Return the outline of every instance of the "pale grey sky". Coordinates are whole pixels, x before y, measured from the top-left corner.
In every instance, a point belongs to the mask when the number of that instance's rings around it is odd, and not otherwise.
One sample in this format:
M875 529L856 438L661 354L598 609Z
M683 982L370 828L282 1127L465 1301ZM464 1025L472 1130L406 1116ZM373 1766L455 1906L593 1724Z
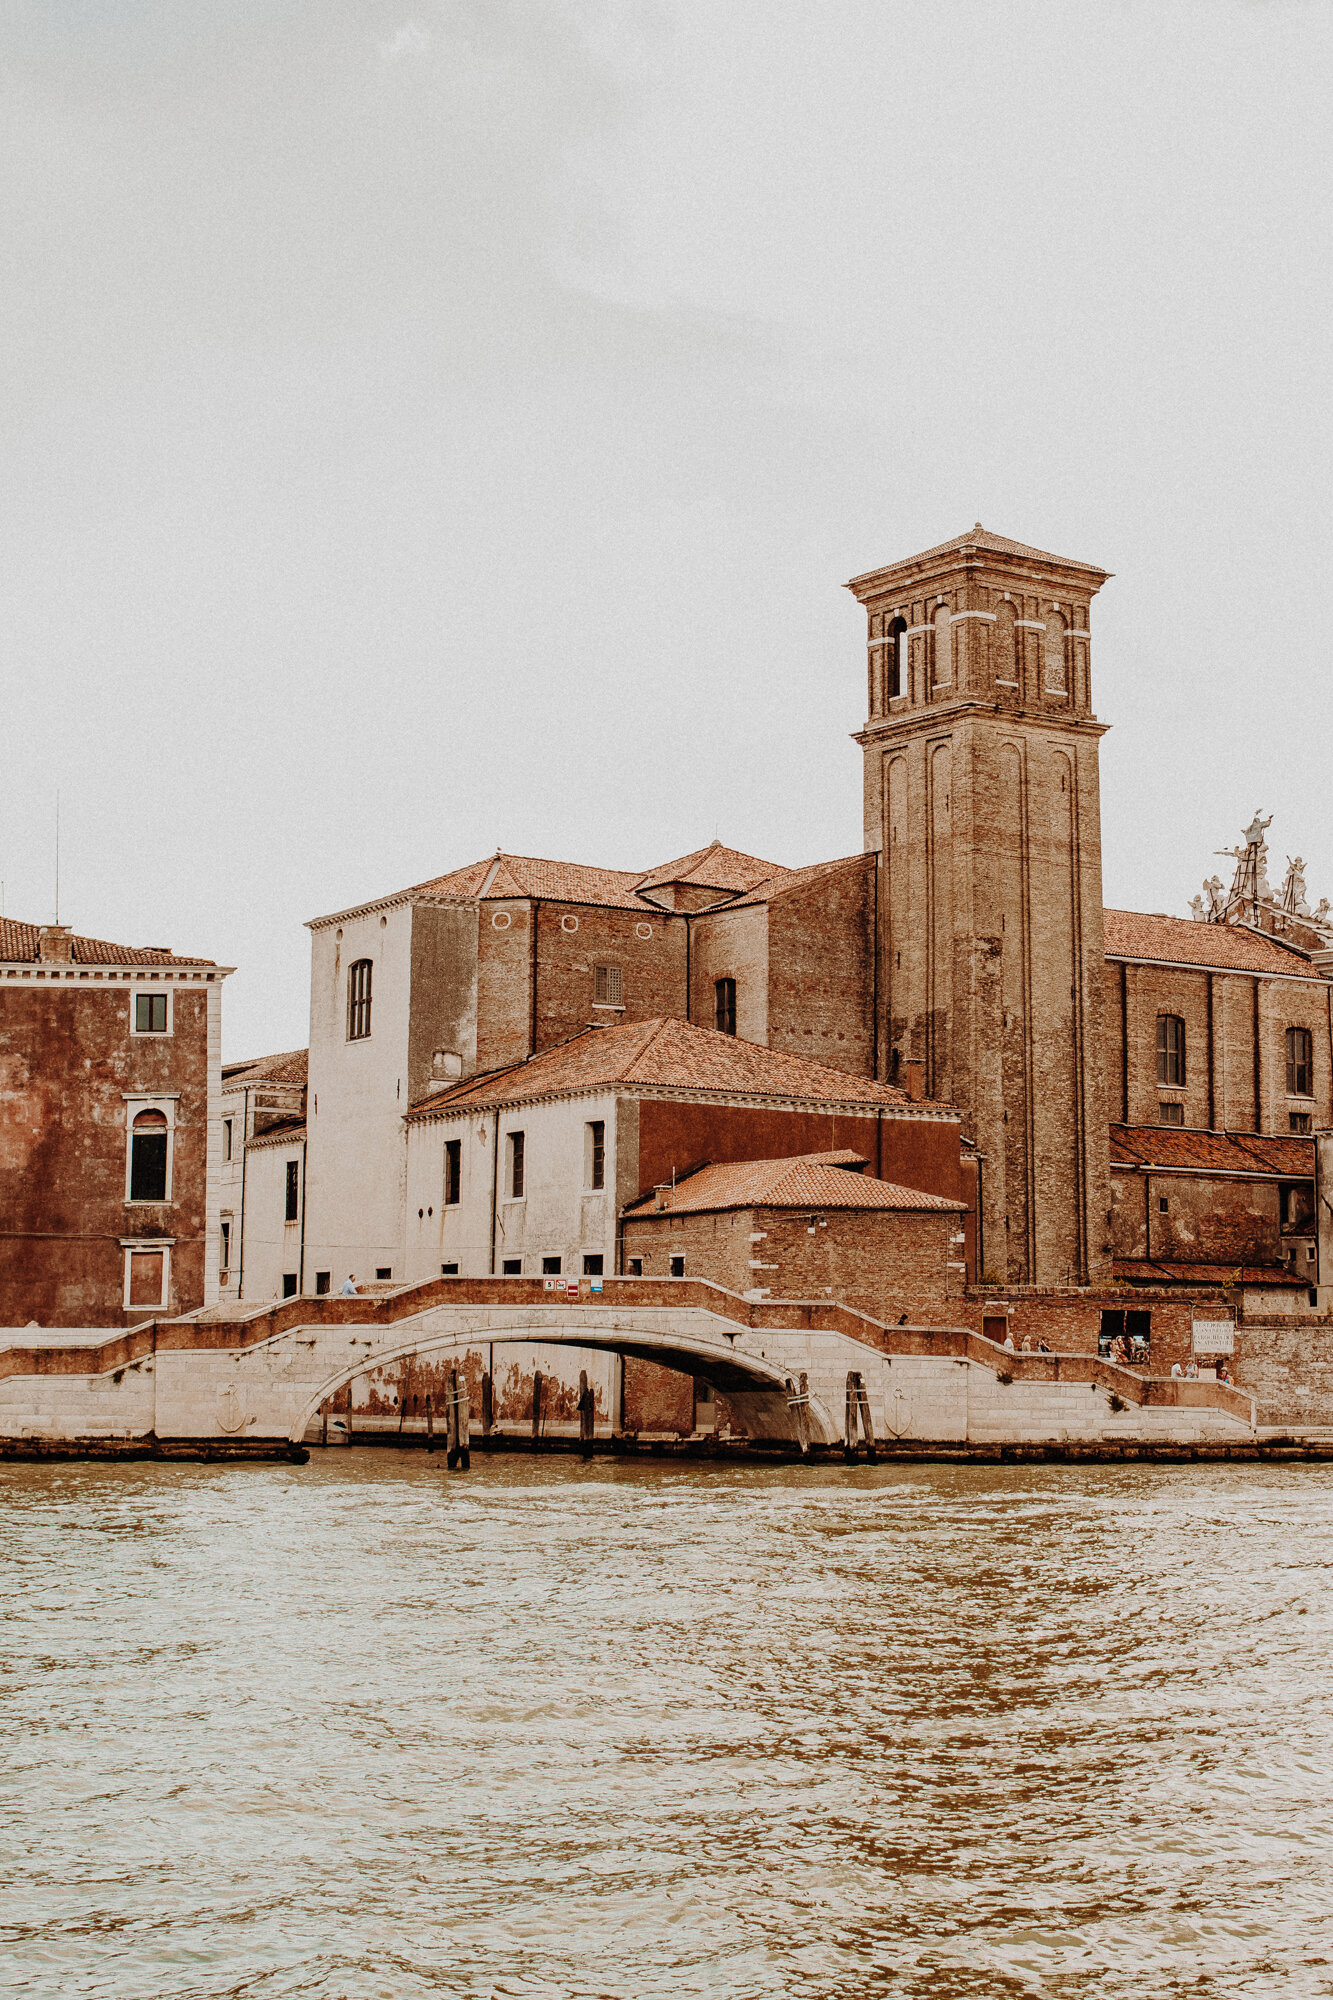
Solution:
M8 915L51 917L54 791L62 791L62 917L88 933L200 952L239 966L224 1003L228 1057L305 1041L309 917L415 881L495 849L642 866L713 838L792 864L858 849L865 626L844 579L983 523L1117 572L1093 608L1108 902L1179 911L1257 805L1273 813L1273 851L1305 854L1312 895L1332 894L1328 658L1331 9L1325 4L976 0L619 0L8 0L0 17L0 668L4 735L0 859Z

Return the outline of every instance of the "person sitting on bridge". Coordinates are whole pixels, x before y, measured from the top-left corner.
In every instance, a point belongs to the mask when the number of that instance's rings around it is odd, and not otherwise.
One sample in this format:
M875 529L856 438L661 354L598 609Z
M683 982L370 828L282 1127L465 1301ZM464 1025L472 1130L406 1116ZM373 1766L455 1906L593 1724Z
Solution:
M349 1273L347 1278L341 1288L341 1296L348 1297L355 1297L359 1295L354 1273Z

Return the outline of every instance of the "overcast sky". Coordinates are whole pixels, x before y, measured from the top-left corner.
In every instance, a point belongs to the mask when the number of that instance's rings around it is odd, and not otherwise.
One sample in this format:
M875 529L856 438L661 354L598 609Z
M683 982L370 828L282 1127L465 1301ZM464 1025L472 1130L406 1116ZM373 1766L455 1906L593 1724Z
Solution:
M640 868L713 838L792 865L859 849L865 622L845 579L954 535L973 522L1116 572L1092 610L1108 903L1187 913L1188 898L1257 806L1273 813L1273 854L1303 853L1312 897L1333 892L1329 797L1330 142L1333 12L1327 4L1104 0L652 0L7 0L0 18L0 692L0 867L7 915L50 920L56 787L62 810L61 918L94 935L197 952L239 967L224 1000L228 1058L305 1042L309 917L404 886L495 849Z

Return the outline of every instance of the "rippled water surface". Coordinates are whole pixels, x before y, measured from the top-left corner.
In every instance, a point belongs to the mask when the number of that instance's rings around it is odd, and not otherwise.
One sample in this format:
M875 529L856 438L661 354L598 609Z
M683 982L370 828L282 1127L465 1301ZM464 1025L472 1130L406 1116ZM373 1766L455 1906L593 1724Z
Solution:
M21 1995L615 1996L1333 1994L1332 1474L1321 1467L764 1469L477 1460L465 1478L420 1454L318 1452L308 1467L10 1466L0 1471L0 1991Z

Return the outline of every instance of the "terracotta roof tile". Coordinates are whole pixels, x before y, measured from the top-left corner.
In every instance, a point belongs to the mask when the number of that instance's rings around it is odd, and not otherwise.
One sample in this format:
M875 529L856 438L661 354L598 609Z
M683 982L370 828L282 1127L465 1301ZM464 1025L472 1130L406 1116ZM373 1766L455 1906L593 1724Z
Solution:
M1320 979L1321 975L1304 951L1242 925L1204 923L1171 916L1106 909L1104 915L1106 957L1190 965Z
M752 1207L890 1211L913 1210L966 1213L964 1203L868 1177L848 1168L858 1155L845 1153L827 1153L706 1166L660 1194L649 1195L624 1212L636 1219L658 1214L694 1213Z
M302 1049L222 1066L223 1083L246 1083L260 1081L303 1083L307 1082L308 1066L308 1050Z
M641 879L638 873L535 858L503 854L419 884L409 893L434 895L470 901L484 894L484 900L527 898L640 910L653 908L634 894L635 884Z
M913 556L905 557L853 579L850 588L884 571L918 564L968 549L1005 556L1026 558L1061 568L1073 569L1103 576L1110 575L1095 565L1064 557L994 534L977 523L971 530Z
M789 893L794 893L835 873L873 865L873 857L862 853L856 855L785 871L761 882L747 893L713 907L717 909L747 907L775 901Z
M688 883L733 893L747 891L762 881L781 879L792 872L777 865L726 847L717 840L706 847L655 868L638 880L638 890Z
M306 1120L300 1116L273 1122L274 1123L253 1134L247 1142L247 1148L269 1144L286 1145L298 1138L304 1139L306 1135Z
M1273 1136L1164 1127L1113 1124L1110 1128L1111 1164L1186 1170L1277 1176L1285 1178L1309 1178L1316 1172L1314 1140L1295 1136Z
M1281 1265L1247 1265L1204 1263L1180 1263L1157 1259L1115 1259L1113 1267L1115 1278L1132 1283L1162 1285L1169 1284L1202 1287L1229 1287L1239 1284L1305 1288L1306 1281Z
M644 1022L589 1030L519 1066L470 1080L415 1106L409 1116L415 1118L447 1111L622 1085L713 1092L719 1095L783 1097L809 1102L854 1103L899 1108L912 1102L903 1090L674 1019L657 1018ZM922 1108L927 1114L949 1108L931 1104Z
M217 962L199 957L181 956L159 946L129 947L74 934L70 940L73 964L90 964L188 966L213 967ZM11 919L0 919L0 962L17 963L39 963L39 930L44 927Z

